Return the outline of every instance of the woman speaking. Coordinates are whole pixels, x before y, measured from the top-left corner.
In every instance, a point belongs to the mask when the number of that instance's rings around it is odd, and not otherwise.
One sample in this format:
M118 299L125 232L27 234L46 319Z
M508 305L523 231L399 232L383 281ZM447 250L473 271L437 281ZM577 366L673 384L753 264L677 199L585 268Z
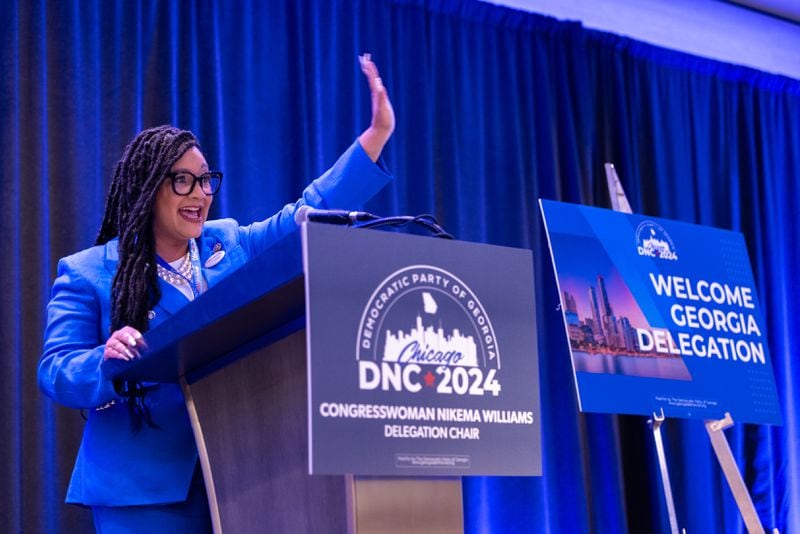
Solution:
M115 385L100 372L104 359L135 359L144 345L142 333L155 326L231 272L296 228L293 213L301 205L323 208L349 208L364 203L392 178L377 161L395 126L394 112L378 73L368 54L360 58L361 68L369 84L372 103L371 124L329 170L305 189L300 199L266 220L243 226L230 219L207 222L208 210L223 181L223 173L210 168L193 133L166 125L142 131L129 143L116 167L96 245L60 260L48 308L43 354L38 367L38 382L44 393L65 406L87 410L88 419L67 494L67 502L91 507L97 532L208 532L211 528L207 500L190 423L179 385L164 384L146 388L139 384Z

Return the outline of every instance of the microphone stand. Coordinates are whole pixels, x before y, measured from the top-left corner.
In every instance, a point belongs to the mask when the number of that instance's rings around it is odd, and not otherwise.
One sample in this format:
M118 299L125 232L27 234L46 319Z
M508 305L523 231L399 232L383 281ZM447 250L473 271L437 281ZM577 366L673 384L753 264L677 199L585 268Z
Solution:
M432 237L447 239L455 239L452 235L444 230L439 224L436 218L430 214L423 214L415 216L404 216L376 217L375 219L358 224L353 225L354 228L377 228L383 226L389 226L400 227L410 225L417 225L422 227L431 232Z

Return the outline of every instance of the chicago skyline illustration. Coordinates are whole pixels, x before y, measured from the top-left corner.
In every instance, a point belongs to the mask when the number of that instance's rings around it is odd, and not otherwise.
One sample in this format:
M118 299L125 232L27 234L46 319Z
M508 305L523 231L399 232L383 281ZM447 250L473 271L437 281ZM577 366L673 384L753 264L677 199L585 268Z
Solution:
M460 353L461 357L455 365L464 366L478 366L477 349L473 336L469 335L464 335L456 328L452 329L451 334L446 335L441 324L436 330L432 325L425 326L421 316L417 313L415 326L407 333L402 330L398 330L396 335L387 329L385 338L384 361L397 361L401 354L408 349L409 345L416 342L418 347L424 351L431 350L444 353Z
M604 275L596 274L593 285L584 279L572 279L561 285L569 287L573 290L562 290L562 305L575 372L618 374L680 380L691 380L691 375L682 358L675 354L641 350L636 329L650 327L626 285L619 278L613 292L609 292ZM615 312L615 307L623 313Z

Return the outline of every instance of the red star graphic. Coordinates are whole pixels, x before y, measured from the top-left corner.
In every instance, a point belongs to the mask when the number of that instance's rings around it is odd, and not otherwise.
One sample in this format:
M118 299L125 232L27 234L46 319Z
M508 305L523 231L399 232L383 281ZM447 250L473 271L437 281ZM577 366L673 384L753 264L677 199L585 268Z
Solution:
M429 371L424 375L423 379L427 387L433 387L436 381L435 377L431 371Z

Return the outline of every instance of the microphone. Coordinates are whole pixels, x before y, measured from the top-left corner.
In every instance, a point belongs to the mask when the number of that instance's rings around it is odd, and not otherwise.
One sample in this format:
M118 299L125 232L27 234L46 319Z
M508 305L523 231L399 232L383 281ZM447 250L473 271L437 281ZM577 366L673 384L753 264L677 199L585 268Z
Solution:
M357 222L369 221L377 219L378 217L366 212L335 209L318 209L305 205L301 205L295 212L294 217L295 221L298 226L307 221L312 222L318 222L339 225L351 225Z

